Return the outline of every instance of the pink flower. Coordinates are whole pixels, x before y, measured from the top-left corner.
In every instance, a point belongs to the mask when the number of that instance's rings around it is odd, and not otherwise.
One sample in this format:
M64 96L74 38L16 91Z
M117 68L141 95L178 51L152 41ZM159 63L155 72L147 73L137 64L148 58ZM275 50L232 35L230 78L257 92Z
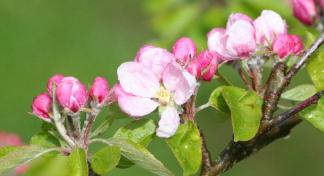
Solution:
M197 78L202 79L206 81L211 81L217 71L218 65L220 58L215 52L209 51L202 51L199 55L197 61L197 68L198 66L197 73Z
M73 77L65 77L60 83L57 88L56 91L56 96L59 104L64 108L70 112L76 113L77 112L83 107L86 105L87 101L87 94L86 87L77 79Z
M293 13L296 18L297 18L302 22L307 25L312 25L314 22L316 15L317 17L317 12L314 0L292 0L293 9Z
M96 77L89 91L89 97L93 100L100 106L104 104L107 100L108 99L109 87L107 80L101 77Z
M61 81L64 77L64 75L58 74L57 74L53 76L48 80L47 86L47 90L50 95L52 95L52 89L53 83L54 83L56 87L57 87L57 86Z
M269 10L263 10L260 16L256 19L255 19L253 23L255 28L256 34L256 38L257 44L261 44L267 46L271 46L276 36L287 33L287 27L286 22L282 19L280 15L273 11Z
M41 119L48 122L52 121L50 119L50 118L49 114L51 110L52 102L52 100L50 96L46 93L43 93L34 98L32 105L32 109L33 113L34 114Z
M324 0L317 0L321 8L324 8Z
M23 145L23 143L19 136L15 134L11 133L4 132L0 132L0 146L19 146Z
M303 51L303 45L302 41L299 36L294 35L282 34L284 35L279 35L274 42L273 47L273 51L278 54L280 58L284 58L292 54L296 55Z
M189 63L192 58L196 55L197 50L195 44L191 39L186 37L181 37L183 38L178 39L173 46L173 53L178 62L182 64L180 65L185 65Z
M162 72L163 72L165 67L170 63L175 62L176 60L173 54L169 52L165 49L160 48L148 45L146 46L145 46L139 50L135 58L135 62L136 61L147 67L152 69L154 73L154 75L160 78L161 78Z
M180 122L179 114L181 113L181 105L187 102L193 94L197 83L194 77L177 64L173 63L166 65L161 77L162 81L154 74L155 72L141 63L133 62L126 62L119 67L117 72L120 85L115 86L114 90L118 100L119 105L124 112L134 117L142 117L152 112L159 107L161 119L159 123L159 127L157 130L157 136L167 138L175 134Z
M227 29L217 28L210 31L207 36L208 38L208 49L212 51L216 52L221 56L222 56L224 60L233 60L239 58L247 58L255 52L256 48L255 35L255 31L250 18L242 14L233 14L230 18L227 25Z

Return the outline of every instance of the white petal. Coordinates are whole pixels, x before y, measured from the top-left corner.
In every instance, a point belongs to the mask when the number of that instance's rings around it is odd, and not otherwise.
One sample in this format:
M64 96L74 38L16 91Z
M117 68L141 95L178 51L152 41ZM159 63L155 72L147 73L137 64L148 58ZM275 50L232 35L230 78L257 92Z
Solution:
M179 115L177 111L174 107L166 107L166 108L161 114L161 118L159 122L159 126L157 130L156 129L156 134L158 137L167 138L168 138L174 135L176 132L180 123L180 119Z

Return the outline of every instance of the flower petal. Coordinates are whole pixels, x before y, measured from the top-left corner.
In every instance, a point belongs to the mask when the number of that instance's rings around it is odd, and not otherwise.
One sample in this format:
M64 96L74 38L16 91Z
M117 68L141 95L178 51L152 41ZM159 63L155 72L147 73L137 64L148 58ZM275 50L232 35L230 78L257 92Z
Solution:
M163 76L163 81L165 88L169 91L174 94L174 99L176 103L176 104L181 105L188 101L188 100L192 95L194 92L196 85L197 87L197 82L194 76L193 76L187 71L183 69L178 65L174 64L169 64L169 65L165 70Z
M119 66L118 71L117 69L118 78L120 82L121 86L125 92L138 96L151 98L155 95L160 88L160 84L158 79L150 69L144 66L137 62L126 62Z
M118 101L118 103L122 111L134 117L139 117L144 116L152 112L156 109L159 104L149 98L147 98L135 96L125 92L120 86L115 86L115 90Z
M158 137L167 138L168 138L174 135L176 132L180 123L180 119L179 115L177 111L174 107L170 107L168 106L161 114L161 118L159 122L159 126L157 130L156 129L156 134Z

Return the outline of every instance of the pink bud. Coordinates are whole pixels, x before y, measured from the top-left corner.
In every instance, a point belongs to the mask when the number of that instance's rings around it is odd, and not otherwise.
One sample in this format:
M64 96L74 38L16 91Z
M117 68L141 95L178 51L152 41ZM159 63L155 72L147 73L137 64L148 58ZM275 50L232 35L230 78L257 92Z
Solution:
M273 51L278 54L280 58L284 58L292 54L296 55L303 51L303 46L302 41L299 36L294 35L282 34L284 35L279 35L274 42L273 47Z
M101 77L96 77L89 91L89 97L93 100L99 104L103 104L107 100L109 91L109 86L107 80Z
M0 146L21 146L23 143L19 136L15 134L11 133L4 132L0 132Z
M51 97L46 93L43 93L34 98L32 105L32 109L33 113L34 114L43 120L50 122L50 118L49 114L51 109L52 103Z
M320 7L324 9L324 0L317 0L318 4L319 2Z
M214 28L207 34L208 42L208 49L211 51L217 52L222 58L224 60L232 60L232 58L228 53L228 52L226 48L227 42L228 37L226 33L226 29L220 28Z
M293 9L293 13L296 18L297 18L302 22L307 25L312 25L317 14L316 8L314 0L292 0Z
M189 73L197 78L201 77L200 76L199 73L200 75L200 69L199 71L200 67L199 64L197 60L193 60L187 67L186 69Z
M253 23L255 28L257 44L261 44L267 46L271 46L275 37L281 34L286 34L287 32L287 27L286 22L282 19L280 15L273 11L269 10L263 10L260 16L256 19L255 19Z
M251 24L253 24L253 20L248 16L242 13L234 13L232 14L231 14L227 22L227 26L225 27L229 28L232 25L237 21L242 20L247 22Z
M196 54L197 50L195 44L190 38L184 37L179 39L178 39L173 46L173 53L178 61L180 61L180 63L185 64L191 61L189 60L192 59Z
M53 83L54 83L56 87L57 87L57 86L61 81L64 77L64 75L58 74L57 74L53 76L48 80L47 87L47 89L49 94L52 95L52 89Z
M70 111L75 113L79 111L80 109L86 105L87 101L87 94L86 87L77 79L73 77L65 77L58 86L56 90L56 96L59 104L64 108Z
M211 81L217 70L220 57L214 52L206 50L207 51L203 51L199 54L197 62L198 62L199 66L197 76L206 81Z

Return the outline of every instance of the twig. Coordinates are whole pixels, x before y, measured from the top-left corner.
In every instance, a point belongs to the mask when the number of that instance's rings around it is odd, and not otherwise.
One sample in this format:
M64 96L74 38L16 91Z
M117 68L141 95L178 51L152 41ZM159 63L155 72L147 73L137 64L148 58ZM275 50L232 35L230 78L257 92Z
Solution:
M208 172L209 172L213 164L212 162L211 155L209 151L207 146L205 137L202 130L199 128L200 135L202 142L202 160L201 175L204 176L208 176Z

